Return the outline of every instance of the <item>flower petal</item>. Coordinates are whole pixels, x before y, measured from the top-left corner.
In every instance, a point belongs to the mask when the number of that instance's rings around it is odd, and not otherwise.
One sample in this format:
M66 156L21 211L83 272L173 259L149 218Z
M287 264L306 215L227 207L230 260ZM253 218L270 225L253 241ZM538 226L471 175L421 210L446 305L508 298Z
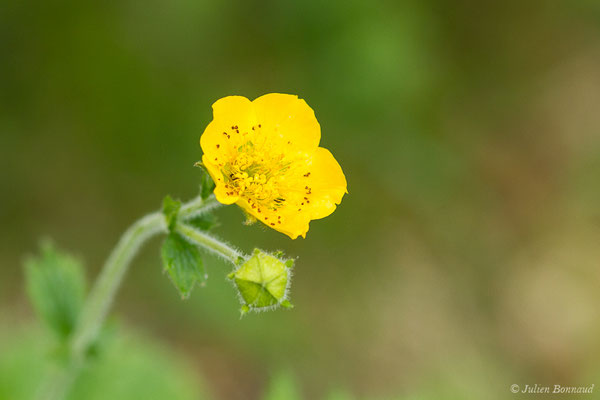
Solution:
M310 215L295 212L294 206L287 207L285 204L277 211L263 207L262 208L252 207L243 196L236 203L248 213L269 227L275 230L285 234L292 239L296 239L300 235L304 237L309 229Z
M280 182L279 190L286 200L278 204L277 210L262 207L258 213L258 207L252 207L242 196L237 203L241 207L247 212L271 228L283 233L294 239L300 236L304 237L309 229L309 224L311 220L323 218L331 214L347 192L347 182L340 166L333 156L327 149L318 147L312 154L308 155L302 160L297 160L293 171Z
M218 165L214 164L208 159L207 155L203 155L202 160L203 163L215 183L215 187L214 192L216 199L221 203L227 205L235 203L239 199L239 195L236 193L232 193L231 189L227 188L223 178L222 173Z
M213 120L207 127L201 137L200 144L204 153L211 162L218 162L215 158L227 156L239 146L245 142L245 138L252 132L252 128L256 122L256 117L252 103L246 98L242 96L229 96L216 101L213 105Z
M300 149L313 149L317 147L320 141L321 133L320 126L313 111L303 99L299 99L295 95L272 93L257 98L251 103L254 105L257 121L262 127L261 132L268 136L270 141L275 141L283 145L290 146Z
M318 219L323 218L329 215L336 209L336 205L341 203L342 198L347 192L347 182L344 174L339 164L329 150L319 147L313 155L312 161L308 166L307 172L302 175L306 178L304 187L308 186L312 194L308 196L311 200L310 204L311 219ZM308 174L308 178L303 175Z

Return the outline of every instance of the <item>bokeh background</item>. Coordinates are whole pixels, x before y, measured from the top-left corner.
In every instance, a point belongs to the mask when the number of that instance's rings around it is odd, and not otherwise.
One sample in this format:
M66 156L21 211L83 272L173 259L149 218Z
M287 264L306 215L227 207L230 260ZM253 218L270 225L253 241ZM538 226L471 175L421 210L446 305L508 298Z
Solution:
M322 127L322 145L332 150L346 173L350 189L336 213L313 223L306 239L293 240L260 226L242 226L243 214L235 207L220 209L218 234L248 251L257 246L299 257L291 294L296 309L239 317L239 303L225 277L231 267L207 255L209 282L183 302L161 269L158 238L143 249L122 286L113 312L120 328L146 338L131 357L140 388L181 373L139 372L146 359L168 358L189 376L186 382L213 399L257 399L270 392L271 398L404 399L500 399L520 397L509 392L510 384L600 385L600 4L596 0L479 2L466 0L356 1L209 1L201 0L84 2L72 0L7 1L0 3L0 333L5 377L25 354L7 352L30 335L29 361L42 356L43 341L24 291L22 261L44 236L84 259L91 281L122 231L138 217L159 207L165 193L186 201L197 193L200 174L192 165L202 157L198 139L211 117L211 104L220 97L236 93L252 98L271 92L296 93L313 107Z

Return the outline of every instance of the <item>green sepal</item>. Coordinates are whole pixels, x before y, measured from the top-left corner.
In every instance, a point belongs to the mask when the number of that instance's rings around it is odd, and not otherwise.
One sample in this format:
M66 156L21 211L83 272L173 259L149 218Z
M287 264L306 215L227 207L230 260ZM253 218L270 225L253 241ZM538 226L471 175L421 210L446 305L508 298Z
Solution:
M181 202L173 199L168 195L163 199L163 206L162 211L169 231L173 231L177 222L177 218L179 211L181 207Z
M287 262L255 248L252 256L247 260L236 270L227 276L234 281L233 282L238 291L242 304L242 315L251 310L264 310L276 307L280 305L289 308L291 305L287 299L289 288L291 281L291 271L286 264Z
M74 330L85 298L86 288L85 277L82 265L78 260L67 254L59 251L47 241L41 245L41 255L37 257L30 257L25 262L27 293L37 314L56 335L62 340L66 340Z
M290 309L294 307L294 306L289 300L285 300L281 302L281 305L282 307Z
M241 256L238 256L234 263L235 265L240 266L245 262L245 258Z
M167 236L163 244L161 252L164 268L183 299L188 298L197 283L203 284L207 278L201 256L200 252L197 247L186 240L176 232L171 232Z
M204 166L202 166L201 186L200 193L202 199L206 199L207 198L212 194L215 187L215 184L212 178Z

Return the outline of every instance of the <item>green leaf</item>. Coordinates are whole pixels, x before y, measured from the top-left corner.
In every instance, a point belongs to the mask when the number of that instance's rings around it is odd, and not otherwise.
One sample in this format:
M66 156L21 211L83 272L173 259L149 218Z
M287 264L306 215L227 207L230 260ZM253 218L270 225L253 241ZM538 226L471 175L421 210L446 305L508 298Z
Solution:
M181 202L173 199L167 195L163 201L163 207L162 211L164 215L169 231L173 230L177 221L177 216L179 211L181 207Z
M201 198L204 199L208 198L212 193L214 189L215 185L213 180L209 173L208 173L204 167L202 168L201 187Z
M153 339L151 335L140 334L136 329L129 330L124 327L116 330L100 357L85 363L85 367L80 369L66 399L73 400L203 400L214 399L207 394L205 377L195 371L193 365L185 355L170 351L163 342ZM60 369L69 367L46 362L49 344L48 335L27 323L14 323L13 319L0 318L0 400L20 400L42 398L47 398L56 392L40 391L40 383L50 372L54 372L59 379L67 373ZM45 386L56 391L59 387L48 380Z
M208 231L218 226L219 226L218 219L214 214L210 213L207 213L200 215L186 221L186 223L200 230L204 231Z
M184 299L188 297L197 283L201 283L205 281L207 277L205 272L200 253L197 247L185 240L182 236L175 232L171 232L164 241L162 248L162 257L165 270L167 271L173 283Z
M37 257L31 257L25 261L27 291L35 310L38 315L60 339L66 339L74 330L85 296L85 279L83 269L80 262L66 253L59 252L50 243L46 243L41 246L41 255Z

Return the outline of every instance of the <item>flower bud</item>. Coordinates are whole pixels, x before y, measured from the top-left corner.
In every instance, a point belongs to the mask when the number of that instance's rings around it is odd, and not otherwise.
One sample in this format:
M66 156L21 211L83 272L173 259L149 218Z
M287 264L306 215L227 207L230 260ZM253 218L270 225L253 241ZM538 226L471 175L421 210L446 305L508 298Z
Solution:
M239 293L242 304L242 315L251 310L261 311L276 307L280 305L288 308L292 306L287 299L288 290L291 282L291 269L293 265L293 260L282 260L259 249L255 249L253 254L249 259L242 263L240 267L228 276L233 282Z

